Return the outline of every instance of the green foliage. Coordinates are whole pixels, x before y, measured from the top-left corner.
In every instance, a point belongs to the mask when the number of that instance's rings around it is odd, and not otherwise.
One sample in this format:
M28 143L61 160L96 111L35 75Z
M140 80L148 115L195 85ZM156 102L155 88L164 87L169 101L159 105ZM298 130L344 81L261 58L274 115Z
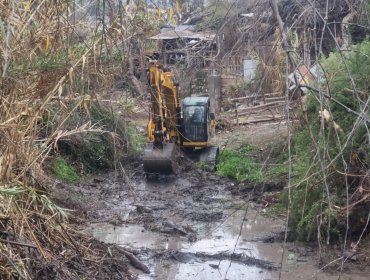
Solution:
M369 94L368 81L370 73L370 41L366 41L354 47L354 51L344 54L344 61L340 53L331 53L328 58L323 59L322 64L326 74L328 83L330 87L331 94L337 99L352 110L359 111L360 107L360 101L365 102ZM335 103L329 105L333 115L333 119L338 121L342 128L351 129L356 116L348 113L346 109ZM354 93L351 78L352 78L358 93Z
M326 237L330 219L330 234L338 238L342 238L345 227L345 219L339 216L335 208L329 209L329 199L332 205L346 205L345 194L346 189L344 177L338 174L338 170L344 172L342 158L337 155L342 153L344 159L353 174L365 174L370 168L369 156L370 148L368 135L369 125L363 121L355 127L357 117L342 106L328 100L324 99L323 109L330 111L331 119L321 128L321 123L318 118L318 114L321 108L317 94L312 93L307 96L305 105L306 109L305 113L309 123L303 122L301 127L297 128L292 138L291 205L290 225L300 239L309 240L317 237L317 224L319 217L321 219L320 234L322 238ZM370 76L370 42L366 41L354 47L354 51L345 53L344 57L339 53L332 53L327 58L323 58L321 62L326 79L324 86L330 90L330 95L352 110L360 112L369 95L368 80ZM288 170L288 163L286 162L269 170L270 177L278 176L287 178ZM281 193L281 201L284 206L288 203L288 190ZM363 154L362 158L356 162L352 161L351 156L354 152ZM350 196L356 191L358 184L349 185ZM334 120L340 127L342 131L334 129ZM279 161L286 159L286 151L280 157ZM353 134L347 145L348 137L353 130ZM357 91L354 91L353 82ZM349 181L355 182L355 178ZM328 167L330 160L332 164ZM370 116L368 110L366 114Z
M136 129L136 127L131 124L128 124L126 130L127 128L128 144L128 148L129 146L128 153L131 155L136 156L140 155L143 151L145 143L145 139L143 135Z
M213 169L212 166L205 161L198 161L196 164L197 168L201 169L201 170L210 172L214 170Z
M217 175L228 177L236 180L239 182L243 181L260 182L262 181L262 175L259 167L255 160L250 156L251 151L253 151L253 147L249 146L245 146L235 150L225 149L220 153L218 162L217 167Z
M77 170L62 157L58 156L54 160L52 169L57 178L58 178L66 182L71 183L79 181L80 178L76 171Z

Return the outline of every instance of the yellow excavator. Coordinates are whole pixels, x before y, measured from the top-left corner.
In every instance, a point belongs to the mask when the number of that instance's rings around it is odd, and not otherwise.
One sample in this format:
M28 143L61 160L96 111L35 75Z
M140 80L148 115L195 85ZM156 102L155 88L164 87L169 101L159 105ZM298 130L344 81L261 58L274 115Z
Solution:
M178 94L178 86L175 82L173 72L154 62L150 62L148 72L148 82L150 94L149 119L147 127L147 134L146 143L144 151L144 171L148 174L154 173L159 174L175 174L177 169L175 156L178 147L187 154L198 155L199 160L203 161L213 168L215 166L217 157L219 151L218 147L210 144L210 138L215 126L215 114L210 111L210 101L209 97L185 97L180 104Z

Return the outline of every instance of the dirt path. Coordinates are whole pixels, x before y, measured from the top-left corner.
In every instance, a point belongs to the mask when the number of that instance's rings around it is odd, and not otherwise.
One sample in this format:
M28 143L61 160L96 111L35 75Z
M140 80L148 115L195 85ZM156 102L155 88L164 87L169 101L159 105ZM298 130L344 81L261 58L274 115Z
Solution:
M254 124L242 125L238 127L234 126L229 129L217 132L213 142L216 143L222 147L235 148L245 145L249 144L261 148L265 147L272 144L277 141L284 141L287 136L287 129L286 122L267 122L263 123L258 123Z

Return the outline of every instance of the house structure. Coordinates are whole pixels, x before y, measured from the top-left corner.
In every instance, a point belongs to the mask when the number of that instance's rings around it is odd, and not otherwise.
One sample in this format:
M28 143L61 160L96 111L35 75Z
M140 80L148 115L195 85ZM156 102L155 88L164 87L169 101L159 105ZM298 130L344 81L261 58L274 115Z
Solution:
M222 19L221 24L216 31L196 31L193 25L182 25L175 27L162 29L161 33L150 38L158 41L161 54L160 61L167 66L184 65L187 71L181 78L181 83L189 95L206 93L211 97L215 95L216 103L220 103L222 98L231 92L230 88L243 88L237 97L253 94L257 96L266 93L285 92L286 84L284 75L286 67L285 52L281 44L280 31L277 27L275 17L272 12L269 1L265 0L251 5L239 4L234 6L232 12ZM302 10L301 6L290 1L284 0L281 4L281 17L286 24L291 27L289 31L290 44L296 55L297 59L296 63L302 65L299 70L305 74L301 82L314 80L312 66L315 62L318 40L322 39L323 53L329 53L333 48L332 35L339 38L344 37L341 31L341 23L349 12L335 6L331 7L336 11L332 18L334 34L322 33L322 26L317 27L318 22L313 22L313 10L302 0L297 0L308 8ZM287 69L291 72L295 69Z
M182 97L189 96L201 96L208 95L211 99L212 112L218 112L220 109L220 101L219 76L212 75L212 70L214 59L217 55L219 46L218 46L215 32L207 31L197 32L194 25L181 25L174 27L166 27L162 28L160 33L149 38L152 40L156 40L158 43L159 56L158 61L165 66L170 68L178 74L180 81L181 93Z
M175 27L168 27L162 28L160 33L154 36L150 37L150 39L160 41L160 61L165 65L186 64L187 67L208 68L217 50L217 45L215 41L215 33L211 32L194 32L194 25L180 25Z

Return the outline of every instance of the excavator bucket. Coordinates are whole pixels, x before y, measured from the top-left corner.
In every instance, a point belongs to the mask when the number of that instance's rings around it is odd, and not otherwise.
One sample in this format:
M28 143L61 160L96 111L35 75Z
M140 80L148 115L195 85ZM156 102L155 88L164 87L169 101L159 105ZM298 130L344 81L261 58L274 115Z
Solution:
M146 173L169 174L175 174L175 157L176 147L174 143L163 144L163 149L155 147L152 143L147 143L144 150L144 170Z

